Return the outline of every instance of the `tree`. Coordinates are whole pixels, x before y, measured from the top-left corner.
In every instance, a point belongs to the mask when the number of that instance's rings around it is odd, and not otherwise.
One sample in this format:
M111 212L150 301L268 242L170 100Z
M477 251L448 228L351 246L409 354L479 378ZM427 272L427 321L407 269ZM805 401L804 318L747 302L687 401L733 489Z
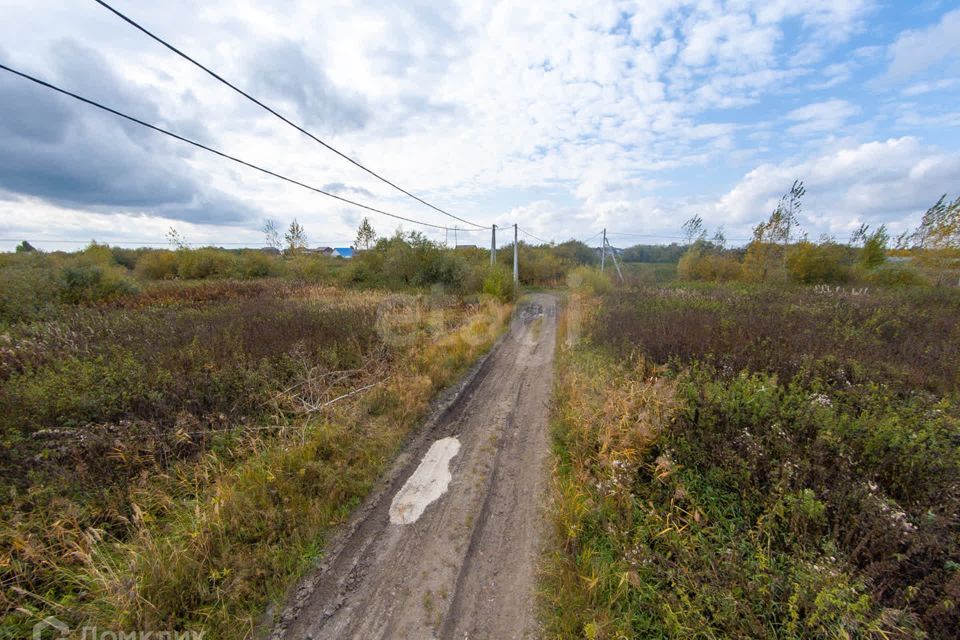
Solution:
M867 233L867 226L863 224L863 246L861 254L861 263L868 268L874 268L883 264L886 260L886 248L890 238L884 224L871 233Z
M176 250L186 249L188 246L185 237L174 227L170 227L166 235L168 241Z
M706 238L707 232L704 226L702 217L697 215L683 222L682 229L687 240L687 244L692 244L695 242L704 240Z
M792 228L795 226L799 227L799 217L802 206L802 198L805 194L805 188L803 182L799 180L795 180L791 188L782 198L778 207L781 211L783 229L784 247L789 243Z
M760 281L765 281L774 267L782 256L783 250L779 243L782 239L783 226L781 209L779 207L772 212L769 220L759 223L753 230L753 237L748 246L744 261L744 270Z
M799 225L799 216L802 206L802 198L805 194L805 188L801 180L795 180L792 186L781 198L777 206L766 221L759 224L754 228L753 238L748 247L744 263L745 270L755 278L765 282L774 267L778 261L782 269L786 269L787 246L790 240L792 228Z
M916 230L909 236L902 238L904 242L919 250L919 260L931 268L939 271L937 283L941 285L948 270L960 266L960 197L949 203L945 193L937 203L928 209Z
M276 249L281 249L281 240L278 225L276 221L272 219L265 219L262 231L264 232L267 246Z
M849 244L853 246L857 246L865 242L866 240L869 228L869 225L865 224L861 224L859 228L852 233L850 239Z
M284 236L287 244L287 248L290 254L296 254L307 247L307 242L304 228L294 219L289 226L287 231Z
M716 231L711 241L718 251L722 251L725 249L727 240L725 235L722 225Z
M370 249L376 242L376 233L368 218L364 217L359 225L355 242L356 249Z
M15 251L17 253L25 253L34 252L37 250L27 241L25 240L16 246Z

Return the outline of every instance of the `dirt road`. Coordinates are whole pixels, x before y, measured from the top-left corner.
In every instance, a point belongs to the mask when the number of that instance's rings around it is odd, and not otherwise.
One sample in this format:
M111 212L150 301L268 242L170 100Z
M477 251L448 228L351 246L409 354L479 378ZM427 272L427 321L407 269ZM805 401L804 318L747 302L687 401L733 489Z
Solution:
M536 565L544 528L541 511L548 480L548 411L556 326L555 298L541 293L521 302L509 332L445 406L439 408L397 462L391 473L330 548L324 564L302 584L273 634L273 638L360 639L496 638L503 639L537 637L535 606Z

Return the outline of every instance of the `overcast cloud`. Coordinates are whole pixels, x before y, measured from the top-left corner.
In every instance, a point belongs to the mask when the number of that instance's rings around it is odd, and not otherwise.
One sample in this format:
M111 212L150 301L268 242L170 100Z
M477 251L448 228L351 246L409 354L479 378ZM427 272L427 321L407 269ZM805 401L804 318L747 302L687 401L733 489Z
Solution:
M117 7L337 147L442 208L481 223L519 223L541 238L588 238L605 226L613 232L676 236L683 220L696 213L734 238L745 237L797 177L808 185L802 226L813 237L825 233L844 238L861 223L888 225L895 234L915 224L925 208L960 185L960 11L955 3L886 3L869 0L785 0L436 2L211 0L206 2L116 0ZM254 173L0 72L0 237L43 243L43 238L162 243L165 230L174 225L193 243L262 243L262 219L300 220L316 245L350 241L362 211ZM0 61L282 173L416 219L453 226L455 221L403 197L239 97L90 1L0 0ZM397 221L371 216L379 233L392 233ZM483 234L460 231L458 241L484 244ZM425 230L440 241L449 234Z

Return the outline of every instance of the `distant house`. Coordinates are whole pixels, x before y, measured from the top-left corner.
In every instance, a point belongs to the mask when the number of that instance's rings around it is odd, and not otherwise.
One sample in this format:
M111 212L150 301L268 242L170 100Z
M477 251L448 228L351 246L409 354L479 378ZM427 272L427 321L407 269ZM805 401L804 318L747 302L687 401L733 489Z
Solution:
M311 252L318 253L325 256L330 256L334 253L334 249L330 247L318 247L311 250Z
M280 250L275 247L263 247L261 250L263 253L271 255L280 255Z
M331 255L334 257L339 257L349 259L353 257L354 251L353 247L342 247L340 248L334 248Z
M472 244L457 244L455 248L459 250L460 249L476 249L478 245Z

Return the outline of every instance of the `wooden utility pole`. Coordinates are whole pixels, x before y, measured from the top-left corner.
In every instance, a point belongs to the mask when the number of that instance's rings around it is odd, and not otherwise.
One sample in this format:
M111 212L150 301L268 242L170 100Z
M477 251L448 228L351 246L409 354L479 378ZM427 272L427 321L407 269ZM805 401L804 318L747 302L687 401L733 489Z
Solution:
M514 236L513 259L513 274L514 288L515 292L518 291L519 283L518 260L518 226L515 222L514 227Z
M604 227L603 232L601 251L601 272L604 272L605 262L606 246L607 242L606 237L606 230Z
M616 255L614 248L610 247L609 246L610 250L611 256L614 262L621 284L625 281L618 261Z
M496 257L496 231L497 227L494 223L492 226L491 247L490 256L490 265L493 266L495 265Z

